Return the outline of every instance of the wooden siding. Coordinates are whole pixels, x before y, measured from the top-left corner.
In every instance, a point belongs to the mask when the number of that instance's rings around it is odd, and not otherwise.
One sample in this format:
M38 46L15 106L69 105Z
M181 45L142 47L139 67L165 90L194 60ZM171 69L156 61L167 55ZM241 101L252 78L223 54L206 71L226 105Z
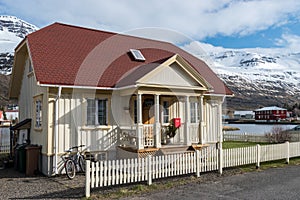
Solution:
M177 86L181 86L179 87L186 86L198 86L200 85L196 81L186 75L188 74L176 63L171 64L173 65L163 67L163 68L159 70L158 69L159 73L155 73L155 76L147 77L144 83L143 81L142 83L149 84L162 85L169 86L167 85Z
M221 111L221 107L222 105L220 100L214 100L206 99L204 105L204 130L203 137L202 139L204 143L215 143L219 141L220 141L220 134L222 134L222 120L221 115L222 115Z
M42 152L45 153L45 148L47 144L47 138L46 136L47 132L48 120L47 116L48 114L47 103L48 105L47 96L47 89L38 86L36 80L35 76L33 72L29 72L29 58L28 55L24 64L24 68L22 84L20 93L19 97L20 117L20 121L24 120L28 118L32 118L32 124L30 136L31 142L33 144L37 144L42 145ZM35 115L34 98L40 95L42 96L42 126L39 130L35 128L35 121L34 117Z
M58 153L63 154L65 150L69 149L70 147L83 144L85 146L84 150L89 151L109 150L114 149L117 142L117 127L110 124L107 126L86 126L86 112L87 114L86 105L86 98L92 98L92 96L83 94L80 95L62 94L58 101L58 137ZM48 135L49 145L49 149L48 147L49 154L53 154L55 152L51 148L54 144L54 115L48 117L53 122L49 124L49 133L53 133ZM54 94L52 94L53 97L49 99L49 111L54 114L54 105L55 101ZM111 113L109 111L108 116L109 117L108 122L112 121L111 117ZM96 98L100 98L104 96L96 95ZM109 98L107 95L105 98ZM109 109L110 111L110 103L109 105Z

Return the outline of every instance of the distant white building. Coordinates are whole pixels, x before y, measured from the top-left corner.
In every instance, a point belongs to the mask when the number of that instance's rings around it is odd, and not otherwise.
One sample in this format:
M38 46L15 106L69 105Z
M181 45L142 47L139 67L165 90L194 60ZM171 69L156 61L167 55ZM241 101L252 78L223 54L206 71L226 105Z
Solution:
M17 110L8 110L5 112L7 120L13 121L14 120L18 119L19 117L19 111Z
M254 119L255 113L252 111L234 111L234 119Z

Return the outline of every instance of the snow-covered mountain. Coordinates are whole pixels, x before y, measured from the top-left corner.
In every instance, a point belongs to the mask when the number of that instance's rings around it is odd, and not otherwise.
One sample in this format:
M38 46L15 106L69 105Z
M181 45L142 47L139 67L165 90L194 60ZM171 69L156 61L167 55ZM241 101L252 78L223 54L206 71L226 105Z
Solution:
M9 74L11 74L13 63L13 57L14 57L13 53L15 48L22 39L28 34L38 29L37 27L18 18L13 16L0 16L0 107L8 104L8 90L10 78Z
M282 106L285 104L291 104L300 101L300 52L291 52L286 49L264 49L260 48L246 49L227 49L220 47L213 47L212 45L195 42L183 47L187 50L193 53L197 56L207 61L220 78L230 87L235 94L235 98L228 98L227 102L228 107L238 109L255 109L261 106L268 106L275 105Z
M11 73L11 69L13 60L13 55L14 49L21 40L28 34L37 30L38 28L35 26L16 17L12 16L1 16L0 14L0 74L5 74L7 75Z

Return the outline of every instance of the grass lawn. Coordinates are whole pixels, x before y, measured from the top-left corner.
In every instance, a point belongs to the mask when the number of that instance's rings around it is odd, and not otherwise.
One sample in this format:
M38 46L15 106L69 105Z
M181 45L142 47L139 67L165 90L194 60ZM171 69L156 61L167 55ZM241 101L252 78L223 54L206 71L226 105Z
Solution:
M258 144L262 145L266 145L270 143L263 143L249 142L233 141L226 141L224 142L223 143L223 149L236 148L247 147L252 146L256 146Z

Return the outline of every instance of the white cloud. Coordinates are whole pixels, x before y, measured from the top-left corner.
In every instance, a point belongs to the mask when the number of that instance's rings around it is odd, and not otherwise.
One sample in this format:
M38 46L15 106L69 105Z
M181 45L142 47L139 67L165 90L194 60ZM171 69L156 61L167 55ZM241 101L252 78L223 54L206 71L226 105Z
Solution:
M299 35L287 34L283 34L280 39L276 39L276 45L277 45L286 49L290 50L292 52L300 52L300 37Z
M154 0L150 1L142 0L129 0L125 1L113 0L108 1L104 0L87 0L83 1L75 0L42 0L30 0L25 2L24 0L15 0L13 1L5 1L3 4L6 8L7 13L16 13L22 18L41 27L47 25L56 21L100 29L104 29L114 31L126 32L129 30L147 27L155 27L175 30L195 39L200 40L208 36L223 35L245 35L276 26L281 26L289 21L289 16L300 17L300 0L247 0L208 0L193 1L171 0Z

